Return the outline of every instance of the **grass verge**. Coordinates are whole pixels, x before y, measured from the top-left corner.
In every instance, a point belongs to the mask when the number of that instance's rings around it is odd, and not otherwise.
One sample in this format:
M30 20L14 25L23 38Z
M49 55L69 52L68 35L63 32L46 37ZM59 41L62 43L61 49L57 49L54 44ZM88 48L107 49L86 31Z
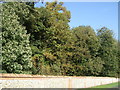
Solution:
M87 88L75 89L78 90L119 90L118 86L119 87L120 86L120 82L114 82L116 83L112 83L104 85L97 86L93 87Z
M114 83L103 85L92 87L90 88L117 88L119 86L120 82L116 82Z

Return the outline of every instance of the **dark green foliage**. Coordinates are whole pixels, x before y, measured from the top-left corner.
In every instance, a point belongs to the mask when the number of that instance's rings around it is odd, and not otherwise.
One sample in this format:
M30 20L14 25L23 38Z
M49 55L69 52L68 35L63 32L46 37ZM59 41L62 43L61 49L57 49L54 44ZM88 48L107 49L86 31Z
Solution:
M98 31L98 37L101 45L99 51L99 55L101 58L103 62L104 60L104 65L102 66L104 66L102 70L101 75L105 76L109 75L107 76L116 76L117 75L118 63L118 42L113 38L113 34L112 31L105 27L104 27L99 30Z
M74 43L76 50L75 48L75 53L72 55L74 56L73 59L73 63L74 63L79 66L81 66L78 68L80 68L78 72L76 73L79 75L99 75L100 71L101 73L102 68L103 64L102 66L103 63L100 58L99 56L98 58L98 53L99 45L100 47L99 41L94 31L93 30L90 26L79 26L81 27L77 27L72 30L76 39L75 41L75 45ZM96 66L99 65L99 67Z
M70 29L69 24L71 16L69 11L64 7L63 6L63 2L47 2L45 6L46 7L35 8L33 2L22 3L16 2L12 3L11 1L11 3L7 3L3 4L3 21L2 19L3 26L1 26L2 30L2 65L3 69L11 73L22 73L46 75L58 75L79 76L81 75L86 76L114 76L118 77L119 71L118 61L119 62L120 62L119 55L120 49L118 49L118 42L113 38L113 34L112 31L104 27L99 30L98 31L96 35L95 31L89 26L82 26L76 27L71 30ZM32 60L32 66L31 63L31 58Z
M3 3L2 13L3 11L2 16L3 14L2 23L1 29L2 27L2 33L1 31L2 35L2 69L6 70L9 73L20 73L24 70L28 70L30 69L32 64L31 61L31 53L32 55L31 49L29 43L29 36L26 31L24 27L20 25L19 20L18 22L19 18L14 12L14 10L9 3L5 3L4 5Z

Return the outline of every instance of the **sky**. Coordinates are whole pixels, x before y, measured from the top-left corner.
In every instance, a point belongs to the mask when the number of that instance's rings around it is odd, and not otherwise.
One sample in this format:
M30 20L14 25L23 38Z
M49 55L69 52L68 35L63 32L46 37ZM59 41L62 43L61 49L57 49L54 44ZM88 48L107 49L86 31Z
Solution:
M64 2L64 3L63 7L64 5L67 9L68 10L71 12L71 20L69 24L71 28L83 25L85 26L89 26L87 25L91 26L96 32L96 30L101 28L105 26L106 27L113 31L114 35L114 38L118 39L118 2ZM38 7L39 6L44 6L42 5L39 3L38 3L34 6Z

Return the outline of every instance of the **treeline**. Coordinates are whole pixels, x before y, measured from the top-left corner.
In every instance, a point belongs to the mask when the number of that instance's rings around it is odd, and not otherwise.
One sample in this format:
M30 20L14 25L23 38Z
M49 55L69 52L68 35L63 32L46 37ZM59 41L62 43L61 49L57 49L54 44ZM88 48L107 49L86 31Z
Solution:
M2 28L2 32L0 32L2 36L2 61L1 59L2 68L4 71L5 69L7 73L23 73L27 71L31 72L31 74L50 75L56 75L79 76L113 76L117 77L119 73L119 68L118 63L120 60L120 55L118 55L120 51L118 48L118 42L113 36L113 32L107 28L103 27L97 31L97 33L89 26L81 26L70 29L70 27L68 23L70 22L71 15L70 11L67 10L66 7L63 7L63 2L50 2L52 3L47 2L45 6L46 7L35 8L33 3L24 2L24 3L15 2L11 2L9 3L3 3L2 6L2 24L0 27Z

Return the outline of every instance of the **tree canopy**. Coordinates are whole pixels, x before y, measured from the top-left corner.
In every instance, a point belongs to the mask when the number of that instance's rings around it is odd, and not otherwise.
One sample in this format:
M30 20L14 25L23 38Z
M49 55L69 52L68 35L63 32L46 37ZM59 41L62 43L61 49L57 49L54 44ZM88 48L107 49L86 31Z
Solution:
M70 21L71 15L70 11L68 11L66 7L63 6L64 2L47 2L44 7L37 8L34 7L34 3L16 2L9 2L7 3L3 3L2 14L2 26L0 26L2 29L1 36L2 34L2 69L7 71L5 72L10 73L21 73L27 70L28 71L32 74L49 75L56 75L79 76L112 76L117 77L119 73L118 61L119 62L120 60L119 58L120 54L119 56L120 49L119 51L118 44L120 42L115 39L114 40L113 32L109 29L105 27L103 27L96 32L94 30L91 26L80 26L70 29L69 23Z

